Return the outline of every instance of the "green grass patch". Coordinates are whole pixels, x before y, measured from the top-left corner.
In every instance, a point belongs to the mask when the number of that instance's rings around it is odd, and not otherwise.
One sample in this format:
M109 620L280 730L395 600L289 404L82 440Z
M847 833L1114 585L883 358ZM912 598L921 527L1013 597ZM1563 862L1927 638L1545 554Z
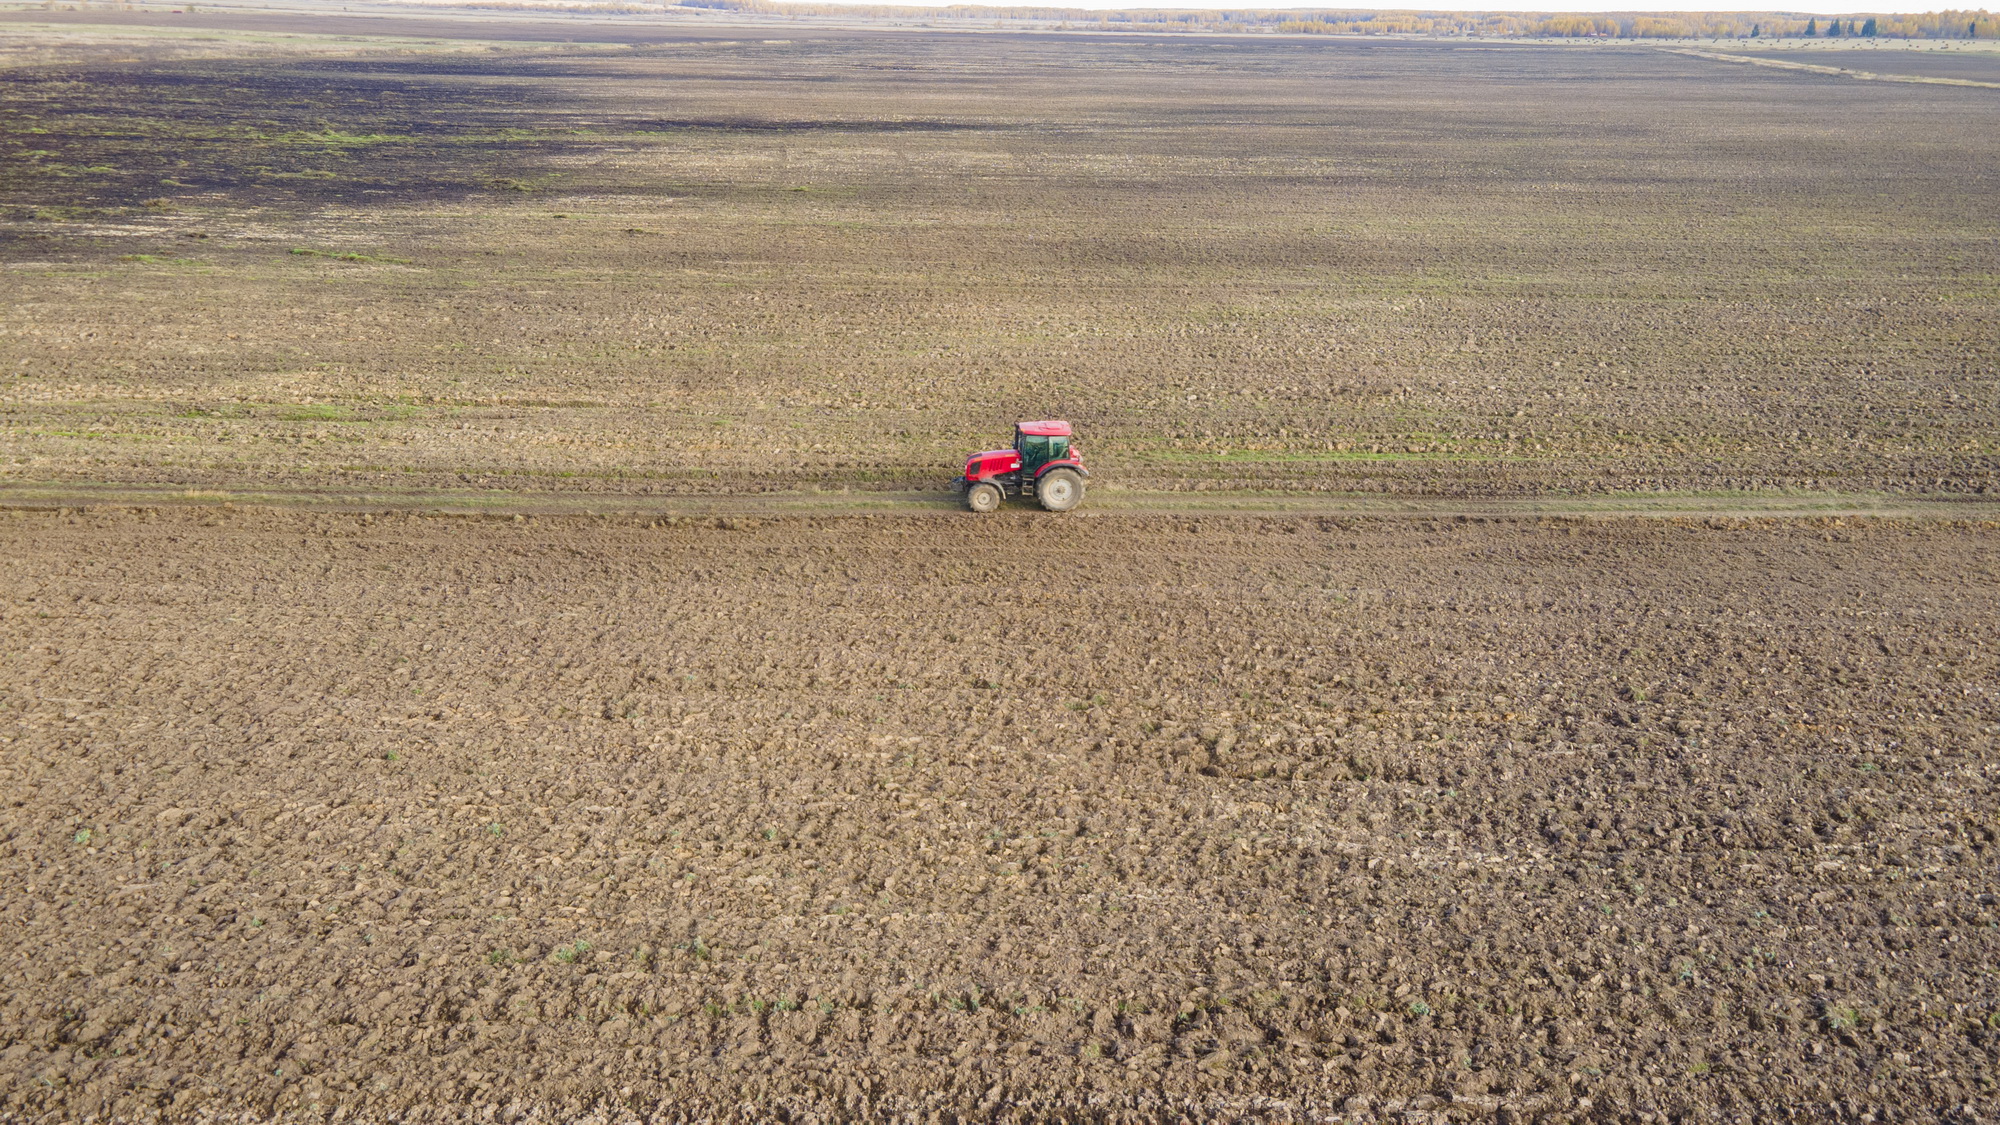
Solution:
M373 133L348 133L329 129L318 132L293 131L266 138L273 143L312 147L325 147L348 148L383 144L412 142L417 138L405 135Z
M1365 450L1308 450L1286 451L1234 450L1212 452L1204 451L1158 450L1141 454L1141 459L1185 463L1302 463L1313 462L1494 461L1501 458L1486 454L1447 452L1380 452Z
M58 429L18 429L8 431L16 437L35 437L103 440L110 439L150 442L167 441L171 439L162 434L127 431L101 431Z
M294 256L321 258L346 262L369 263L410 264L408 259L363 254L358 252L341 252L295 247L288 252Z
M193 419L224 420L253 420L264 419L288 422L334 422L359 424L402 421L422 414L422 408L406 403L367 405L327 403L290 404L280 403L253 403L249 404L222 404L211 406L190 406L175 412L174 417Z
M351 409L331 404L309 404L285 409L276 414L277 419L283 421L349 421L353 416Z

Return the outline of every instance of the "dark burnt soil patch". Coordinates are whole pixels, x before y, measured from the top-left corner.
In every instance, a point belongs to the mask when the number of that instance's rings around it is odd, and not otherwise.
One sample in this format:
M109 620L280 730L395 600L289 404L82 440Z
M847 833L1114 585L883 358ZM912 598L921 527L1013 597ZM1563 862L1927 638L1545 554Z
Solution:
M201 511L0 516L0 924L13 953L0 999L0 1119L579 1120L875 1120L1674 1121L1751 1119L1978 1121L2000 1071L2000 905L1995 902L2000 616L1976 592L2000 581L1995 527L1895 524L972 517L508 521Z
M38 69L12 75L0 107L0 219L57 220L126 213L184 203L295 207L402 204L484 194L534 193L563 185L568 174L554 167L563 157L643 136L679 134L944 133L999 129L995 124L934 119L702 117L679 118L593 113L559 90L566 79L603 79L604 70L559 61L436 57L419 60L189 62ZM44 228L16 248L55 241Z
M287 63L201 63L33 71L12 75L0 111L0 202L15 219L34 213L76 214L220 197L237 204L291 205L418 201L493 190L543 177L546 159L578 144L574 122L526 82L465 81L467 70L402 76Z

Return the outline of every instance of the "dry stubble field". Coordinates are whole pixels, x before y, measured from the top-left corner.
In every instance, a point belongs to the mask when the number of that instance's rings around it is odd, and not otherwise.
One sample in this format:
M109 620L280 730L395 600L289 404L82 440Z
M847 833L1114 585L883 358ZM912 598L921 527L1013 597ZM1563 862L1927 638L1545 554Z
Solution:
M1993 1120L2000 1059L1995 527L1966 521L1351 520L1158 515L516 519L76 507L0 514L0 1120L1166 1120ZM671 494L922 487L1019 414L1075 417L1106 487L1496 496L1741 489L1973 498L1995 483L1994 94L1743 67L1647 50L687 29L553 46L578 24L427 19L397 38L341 17L202 16L193 36L153 14L0 16L0 495L103 489L493 499L529 492L639 508Z
M204 15L204 40L166 39L172 17L26 12L0 22L16 53L139 19L158 38L11 69L0 113L0 483L336 492L528 490L615 495L934 486L957 453L987 445L1017 415L1073 417L1112 486L1456 494L1773 489L1961 496L1994 490L2000 401L2000 90L1888 84L1730 64L1643 48L1320 40L886 33L811 28L706 29L670 20L564 47L519 38L583 35L588 23L425 19L375 49L329 37L385 23ZM227 50L258 57L167 58L174 47ZM458 25L454 50L410 45Z

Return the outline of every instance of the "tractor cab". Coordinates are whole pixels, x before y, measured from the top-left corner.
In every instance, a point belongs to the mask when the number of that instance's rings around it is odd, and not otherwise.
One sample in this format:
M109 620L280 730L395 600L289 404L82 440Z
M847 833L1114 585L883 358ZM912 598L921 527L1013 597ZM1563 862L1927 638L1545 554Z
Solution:
M1025 422L1017 424L1013 449L1020 455L1023 471L1032 472L1053 461L1065 460L1070 454L1071 430L1067 422Z
M1065 420L1017 422L1012 448L970 454L964 472L953 487L966 495L968 506L977 513L995 510L1004 499L1014 496L1033 496L1049 511L1068 511L1081 502L1087 470L1073 444L1072 428Z

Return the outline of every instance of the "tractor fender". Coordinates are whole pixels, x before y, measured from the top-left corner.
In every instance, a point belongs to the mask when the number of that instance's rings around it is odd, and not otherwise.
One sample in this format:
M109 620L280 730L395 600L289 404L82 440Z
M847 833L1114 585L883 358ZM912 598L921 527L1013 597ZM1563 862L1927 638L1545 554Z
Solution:
M1072 461L1056 461L1045 464L1036 471L1035 478L1038 482L1040 477L1053 469L1064 468L1072 470L1085 477L1091 476L1090 472L1079 463Z

